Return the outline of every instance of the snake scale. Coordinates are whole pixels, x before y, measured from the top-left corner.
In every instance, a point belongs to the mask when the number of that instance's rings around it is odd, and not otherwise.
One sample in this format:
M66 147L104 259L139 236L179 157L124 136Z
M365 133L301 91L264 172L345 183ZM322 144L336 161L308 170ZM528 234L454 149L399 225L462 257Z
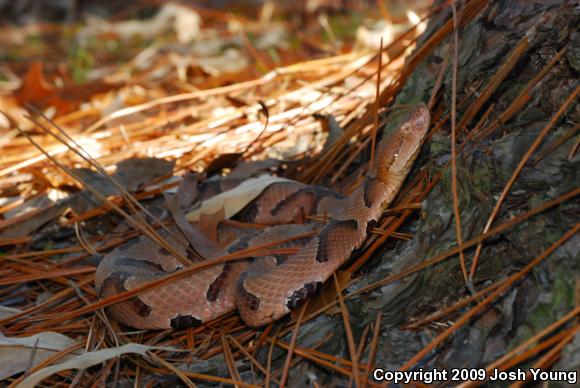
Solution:
M321 187L305 185L294 181L274 183L269 186L237 216L239 220L269 226L254 233L242 233L221 251L216 253L216 257L273 241L286 240L279 247L296 248L295 253L274 255L224 263L145 291L137 296L110 306L107 311L117 321L137 329L157 329L182 328L206 322L237 308L245 324L258 327L276 320L302 305L365 241L369 227L378 221L384 211L395 198L414 162L428 131L430 115L426 105L421 103L410 111L407 117L393 133L378 143L373 167L364 180L350 195L345 196ZM140 236L127 241L106 255L97 268L96 284L100 297L115 295L180 269L184 266L168 252L147 236ZM171 234L183 244L175 248L187 256L187 241L178 228L174 226L159 232L164 239ZM323 224L315 222L296 223L297 217L315 214L328 216L329 221ZM303 235L309 231L308 237L290 240L289 237Z

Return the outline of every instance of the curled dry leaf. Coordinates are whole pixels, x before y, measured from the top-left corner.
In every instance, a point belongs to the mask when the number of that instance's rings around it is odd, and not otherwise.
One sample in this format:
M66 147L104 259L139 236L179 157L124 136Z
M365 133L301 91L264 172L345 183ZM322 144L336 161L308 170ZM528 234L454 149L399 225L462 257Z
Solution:
M181 209L189 208L194 202L198 194L198 185L201 179L201 175L197 173L187 172L184 176L182 181L178 187L176 194L176 199L178 204Z
M206 236L202 231L199 225L192 223L188 223L185 217L184 211L179 207L176 196L177 195L165 194L165 202L167 207L171 213L176 224L194 249L204 257L208 257L213 256L218 249L217 245L209 239Z
M175 162L157 158L130 158L117 163L117 169L112 176L118 182L129 191L135 191L140 189L147 183L165 176L169 177L172 175Z
M276 177L269 175L263 175L256 178L251 178L245 181L231 190L226 191L209 199L202 202L199 207L186 215L186 219L190 222L199 221L202 213L209 214L214 214L223 208L224 212L224 217L228 219L245 207L250 202L256 198L270 185L277 182L290 182L290 180L284 178Z

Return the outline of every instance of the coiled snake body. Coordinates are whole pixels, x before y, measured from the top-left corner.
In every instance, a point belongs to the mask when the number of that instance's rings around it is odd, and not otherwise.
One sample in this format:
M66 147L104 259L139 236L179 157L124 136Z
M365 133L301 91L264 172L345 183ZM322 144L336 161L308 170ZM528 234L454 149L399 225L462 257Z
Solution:
M291 254L282 254L221 264L167 284L144 291L134 298L112 305L108 310L112 317L126 325L141 329L182 328L213 319L237 308L245 324L256 327L272 322L298 307L360 247L366 238L368 227L378 220L388 205L392 202L411 168L427 133L430 119L427 107L421 104L412 110L406 120L392 134L379 142L373 167L364 181L350 196L344 196L319 187L305 185L292 181L272 184L256 199L242 211L241 219L259 224L272 225L259 233L238 238L215 256L219 256L262 244L283 239L319 229L318 233L308 238L300 238L284 243L282 247L298 247L298 252ZM117 294L181 268L182 264L148 237L142 236L128 241L111 252L101 261L96 274L96 285L101 297ZM292 224L298 214L326 214L330 220L320 227L316 223ZM168 231L187 243L176 226ZM186 254L186 248L176 247L181 253ZM160 231L163 238L168 236L167 231Z

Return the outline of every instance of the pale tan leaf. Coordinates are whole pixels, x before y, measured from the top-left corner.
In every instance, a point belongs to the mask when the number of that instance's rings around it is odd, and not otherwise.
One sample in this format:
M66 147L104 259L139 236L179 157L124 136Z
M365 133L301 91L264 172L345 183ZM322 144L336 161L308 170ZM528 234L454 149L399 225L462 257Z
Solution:
M5 306L0 306L0 320L5 319L12 316L22 312L22 310Z
M25 371L28 367L33 367L49 357L61 351L77 344L74 340L62 334L54 332L43 332L27 337L6 337L0 332L0 380Z
M263 175L256 178L252 178L245 181L231 190L226 191L206 200L201 203L200 207L187 214L186 218L189 222L198 221L202 213L209 214L214 214L223 208L225 218L229 219L257 197L269 186L274 183L283 182L294 182L284 178L276 177L269 175Z
M104 349L79 355L61 363L44 368L30 375L19 384L19 388L33 388L45 378L61 371L72 369L84 369L103 362L112 358L117 357L129 353L139 354L145 356L147 351L153 350L181 351L177 349L157 347L131 343L119 347Z

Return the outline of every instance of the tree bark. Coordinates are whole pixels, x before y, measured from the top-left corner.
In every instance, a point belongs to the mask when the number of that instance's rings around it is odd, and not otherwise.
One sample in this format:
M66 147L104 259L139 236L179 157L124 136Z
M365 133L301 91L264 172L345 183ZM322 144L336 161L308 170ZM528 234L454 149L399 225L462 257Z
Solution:
M440 92L432 109L435 128L416 168L428 168L432 177L442 176L425 201L413 242L402 249L395 247L384 253L382 261L365 282L372 282L426 261L456 246L457 239L451 189L450 116L452 97L452 66L457 59L457 182L463 242L481 235L503 190L507 193L491 229L578 188L580 160L578 153L580 110L577 101L580 42L577 24L579 10L573 1L545 1L540 3L521 1L471 1L458 5L458 58L454 58L452 30L419 64L402 89L396 102L401 104L430 99L439 73L445 65ZM399 368L449 325L480 303L488 293L450 314L410 328L409 323L442 310L474 292L506 279L521 270L576 226L580 210L576 196L488 238L485 242L470 287L466 287L457 253L441 262L356 301L362 312L361 327L375 317L378 310L382 312L382 333L376 365ZM580 272L579 250L580 238L575 234L478 314L464 324L419 362L405 366L426 368L483 367L573 309ZM428 44L452 17L450 7L431 19L417 50ZM508 191L505 186L535 142L539 144ZM464 251L468 275L475 252L474 246ZM485 6L466 24L470 10L479 2ZM561 368L576 368L571 364Z

